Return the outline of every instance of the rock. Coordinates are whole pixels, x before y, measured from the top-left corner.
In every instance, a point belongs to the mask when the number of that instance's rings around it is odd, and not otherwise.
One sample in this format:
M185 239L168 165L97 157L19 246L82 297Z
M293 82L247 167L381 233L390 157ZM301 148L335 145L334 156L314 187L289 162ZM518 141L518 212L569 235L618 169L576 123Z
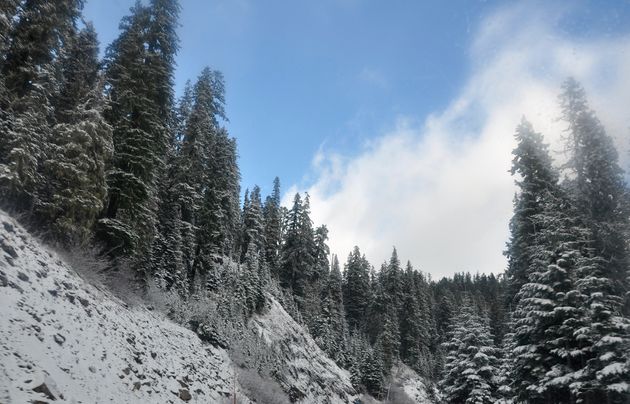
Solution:
M55 342L59 344L59 345L63 345L63 344L66 340L66 338L62 335L58 333L59 334L55 334L54 338Z
M158 355L154 352L150 352L152 353L150 354L153 359L155 359L157 356Z
M16 257L17 259L18 255L15 249L4 240L1 240L0 243L0 248L11 257L15 259Z
M45 395L48 399L52 400L56 400L58 397L61 398L61 395L57 392L57 388L51 380L47 378L44 382L37 386L32 389L35 392Z
M22 281L27 282L29 281L29 277L25 274L22 272L18 271L17 277Z
M179 398L184 401L189 401L193 398L192 397L190 393L187 389L180 389L179 392Z
M95 373L96 373L96 368L93 366L89 366L88 368L90 372Z
M48 293L54 297L57 297L58 295L58 290L48 290Z
M140 390L141 386L141 383L139 382L134 382L133 387L133 391Z
M296 402L301 400L305 398L306 396L307 395L295 386L291 386L288 392L288 395L291 402Z
M3 222L3 226L6 231L10 233L14 233L15 232L14 227L11 223L5 222Z
M83 307L85 307L89 306L89 301L87 299L77 296L77 299Z
M5 287L8 286L8 279L5 273L1 271L0 272L0 285L1 287Z

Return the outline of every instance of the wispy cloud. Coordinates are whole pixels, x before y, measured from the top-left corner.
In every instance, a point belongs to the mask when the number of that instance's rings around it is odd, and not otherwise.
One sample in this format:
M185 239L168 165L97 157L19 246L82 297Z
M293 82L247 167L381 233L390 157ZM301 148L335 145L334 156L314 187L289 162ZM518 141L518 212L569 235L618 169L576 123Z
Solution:
M461 270L496 272L504 270L506 262L502 254L508 235L508 225L515 188L509 173L514 130L522 115L526 115L557 152L561 149L563 123L557 119L560 114L557 100L561 82L568 76L574 76L584 84L594 108L617 142L626 166L628 159L630 106L630 36L622 36L576 40L559 31L557 21L567 12L529 3L501 9L489 16L480 26L470 50L473 68L466 84L445 110L436 112L417 124L418 117L400 118L390 130L364 147L358 155L348 158L331 151L320 150L314 160L313 170L316 180L307 190L311 196L314 221L329 225L331 250L344 257L354 245L359 245L375 265L386 259L394 244L402 257L411 259L414 264L435 276L448 275Z
M359 72L358 76L359 80L376 87L381 89L385 89L389 88L389 82L384 74L379 70L375 68L371 67L365 67Z

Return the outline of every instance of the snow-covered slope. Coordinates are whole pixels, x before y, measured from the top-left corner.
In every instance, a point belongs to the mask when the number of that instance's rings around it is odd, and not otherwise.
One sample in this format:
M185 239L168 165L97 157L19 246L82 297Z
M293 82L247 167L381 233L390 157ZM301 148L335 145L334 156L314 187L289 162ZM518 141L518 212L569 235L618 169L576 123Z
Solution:
M258 397L245 398L247 389L240 386L234 374L238 370L225 350L203 343L195 333L172 322L159 312L150 310L142 305L130 307L107 291L85 281L56 254L31 236L8 215L0 211L0 404L53 403L228 403L235 388L240 404L252 403ZM302 327L293 320L276 300L270 299L269 309L263 315L256 315L249 321L249 329L264 344L264 350L273 357L274 377L294 403L352 403L358 396L351 384L348 372L340 368L324 354ZM416 376L405 370L405 389L421 403L425 402L424 387Z
M291 399L312 403L348 403L353 401L357 394L352 386L349 373L345 370L341 369L329 358L325 355L303 328L296 323L276 300L272 299L270 310L263 315L254 316L249 323L262 338L270 349L274 350L278 361L283 362L276 377L284 390L288 392Z
M142 307L129 308L107 293L87 284L60 260L58 256L40 245L9 217L2 213L0 219L0 404L19 404L32 402L79 403L225 403L233 390L233 365L225 351L203 344L195 334ZM239 402L248 402L239 396Z
M402 387L402 389L410 399L418 403L426 403L428 404L432 402L427 392L427 386L420 376L413 370L404 364L402 363L397 363L392 370L393 382Z

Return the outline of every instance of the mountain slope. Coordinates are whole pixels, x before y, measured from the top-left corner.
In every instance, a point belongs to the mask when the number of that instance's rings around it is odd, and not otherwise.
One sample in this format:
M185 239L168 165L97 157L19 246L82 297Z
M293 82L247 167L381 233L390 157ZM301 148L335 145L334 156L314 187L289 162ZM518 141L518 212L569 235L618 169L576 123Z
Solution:
M56 253L41 244L8 215L0 211L0 333L0 404L17 403L206 403L228 403L236 390L239 403L263 402L251 384L268 382L245 369L239 368L235 363L250 363L253 370L262 366L255 356L265 357L265 366L271 366L273 377L284 392L287 401L306 403L351 403L358 397L347 371L338 367L315 343L308 333L291 317L277 301L269 296L268 309L250 319L246 329L260 347L248 360L232 360L226 350L202 342L195 333L172 322L160 312L139 304L131 307L103 288L87 282ZM425 397L421 390L416 399L423 403ZM416 386L424 387L421 381L415 380Z
M5 214L0 214L0 366L0 403L47 402L54 399L56 403L130 403L223 402L233 391L234 367L226 351L202 343L194 333L171 322L158 313L152 312L141 306L131 308L108 293L88 284L79 277L54 253L43 247Z

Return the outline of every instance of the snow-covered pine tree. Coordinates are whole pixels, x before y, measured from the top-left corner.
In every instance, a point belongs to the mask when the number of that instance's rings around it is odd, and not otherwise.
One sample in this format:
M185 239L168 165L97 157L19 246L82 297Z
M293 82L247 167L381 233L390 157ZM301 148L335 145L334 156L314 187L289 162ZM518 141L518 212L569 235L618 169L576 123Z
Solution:
M266 261L270 268L272 274L276 277L278 276L280 247L282 240L282 215L280 203L280 179L276 177L273 183L273 190L271 195L267 196L263 209L265 228L265 251Z
M280 276L281 286L292 290L298 304L299 309L303 312L304 306L304 299L309 279L313 270L315 257L314 256L314 245L313 232L308 203L308 195L303 202L300 194L295 194L294 203L287 216L286 229L282 246L281 257Z
M382 348L378 343L373 347L369 347L366 351L365 355L362 359L361 364L361 383L369 394L377 398L381 398L384 388L384 383L385 373L383 366L383 355Z
M52 2L30 0L22 3L10 32L9 44L2 62L2 74L4 82L2 108L4 139L0 157L0 188L5 197L4 203L13 208L32 213L32 208L39 203L39 194L46 184L41 165L47 158L54 115L52 99L59 86L57 72L58 56L74 31L83 3L79 0L67 0ZM7 15L15 11L10 2L3 9Z
M7 0L0 2L0 71L3 71L3 65L6 55L6 51L10 44L10 35L14 26L14 21L17 17L19 9L20 0ZM0 133L6 136L11 128L12 114L9 110L10 101L8 92L6 88L3 75L0 79ZM10 150L7 142L0 142L0 165L4 164L8 161L8 157Z
M419 301L425 302L424 290L417 283L418 280L415 275L414 270L409 261L407 267L403 275L402 287L403 299L402 307L404 312L400 318L400 357L403 362L427 377L428 369L424 368L423 347L429 344L428 338L429 326L427 319L422 311L423 305Z
M587 326L587 330L581 330L580 337L585 345L589 345L589 360L580 374L580 382L574 387L579 401L620 403L630 400L630 370L624 360L630 346L630 323L627 317L623 316L624 302L628 288L627 280L630 256L626 233L630 227L628 204L628 189L618 162L618 154L612 140L588 104L584 90L578 82L571 78L564 82L560 102L564 121L568 124L566 142L569 159L565 167L568 171L571 179L565 183L575 202L591 235L576 285L584 299L582 303L587 311L583 321Z
M55 239L67 243L84 244L92 237L95 223L103 209L107 194L106 175L106 165L113 152L111 128L106 122L102 114L104 107L102 81L99 75L98 43L96 33L92 25L88 23L85 28L70 38L59 63L62 77L59 91L54 100L56 124L52 129L53 134L48 155L43 164L43 174L47 179L46 194L42 194L37 207L38 213L50 226Z
M183 254L189 285L207 284L223 255L230 257L235 255L237 235L239 228L239 174L236 162L236 144L219 125L219 119L226 119L224 108L224 86L223 77L220 72L205 68L201 73L192 91L192 95L184 97L180 103L180 127L183 133L176 136L182 139L177 141L179 150L175 163L178 167L174 176L174 192L179 196L182 221L183 241ZM206 281L199 278L204 278L210 275Z
M256 312L260 312L264 306L265 301L264 290L263 292L260 276L260 267L261 263L259 258L260 254L259 247L254 242L250 242L246 252L244 261L241 268L241 277L239 283L239 287L243 290L244 300L245 318L249 317Z
M494 344L487 320L474 311L471 299L466 298L449 328L448 339L444 344L447 353L444 374L440 382L443 401L454 404L485 404L495 403L498 398L497 391L497 381L499 361L498 351Z
M579 270L584 238L588 237L569 201L557 184L557 175L542 139L524 120L517 129L516 136L518 145L514 151L513 174L518 173L524 180L517 183L529 199L536 201L536 210L515 213L515 217L535 230L526 243L519 246L518 258L527 264L526 279L514 299L516 303L512 317L514 324L514 393L518 402L524 401L534 403L569 402L570 398L570 385L574 382L584 355L576 335L582 324L583 316L580 306L580 294L575 288L575 280ZM516 240L521 236L515 232L512 240Z
M99 233L111 247L112 253L132 256L139 279L145 279L150 265L150 254L156 232L159 195L158 183L164 174L168 145L173 134L173 113L174 107L173 86L174 58L178 48L176 29L179 6L176 0L152 0L148 6L137 3L131 10L131 15L123 18L120 27L123 33L107 48L106 65L107 92L111 101L111 107L106 116L113 128L114 156L111 169L108 174L109 199L104 218L100 220Z
M534 216L542 212L542 204L540 196L551 186L555 186L558 180L558 174L552 167L552 160L548 153L548 146L544 144L542 136L534 130L531 124L524 117L517 128L515 135L517 146L512 152L513 156L511 173L520 177L515 181L520 191L515 195L514 206L514 213L510 223L511 236L505 254L508 258L508 265L507 274L508 284L507 303L514 308L516 303L515 299L520 289L527 281L527 274L532 259L530 251L536 232L533 220Z
M264 253L265 242L264 221L262 211L262 206L260 188L256 185L253 189L250 196L246 190L246 198L243 208L242 221L243 221L240 241L242 246L241 259L243 261L249 248L253 247L257 253Z
M352 331L365 329L367 311L370 304L370 265L366 258L361 253L358 247L355 246L353 250L349 255L344 269L343 278L343 299L346 316L349 327Z
M207 187L204 191L200 214L200 234L203 233L207 243L207 253L224 255L230 257L238 257L238 245L237 240L240 227L240 174L237 162L236 142L224 128L219 128L215 135L211 150L207 178ZM220 83L224 82L221 75ZM215 88L216 83L212 83Z
M338 258L333 255L331 271L322 290L321 308L321 312L318 317L317 334L316 340L322 349L337 363L341 366L345 365L347 361L347 337L348 339L345 317L343 309L342 280Z

